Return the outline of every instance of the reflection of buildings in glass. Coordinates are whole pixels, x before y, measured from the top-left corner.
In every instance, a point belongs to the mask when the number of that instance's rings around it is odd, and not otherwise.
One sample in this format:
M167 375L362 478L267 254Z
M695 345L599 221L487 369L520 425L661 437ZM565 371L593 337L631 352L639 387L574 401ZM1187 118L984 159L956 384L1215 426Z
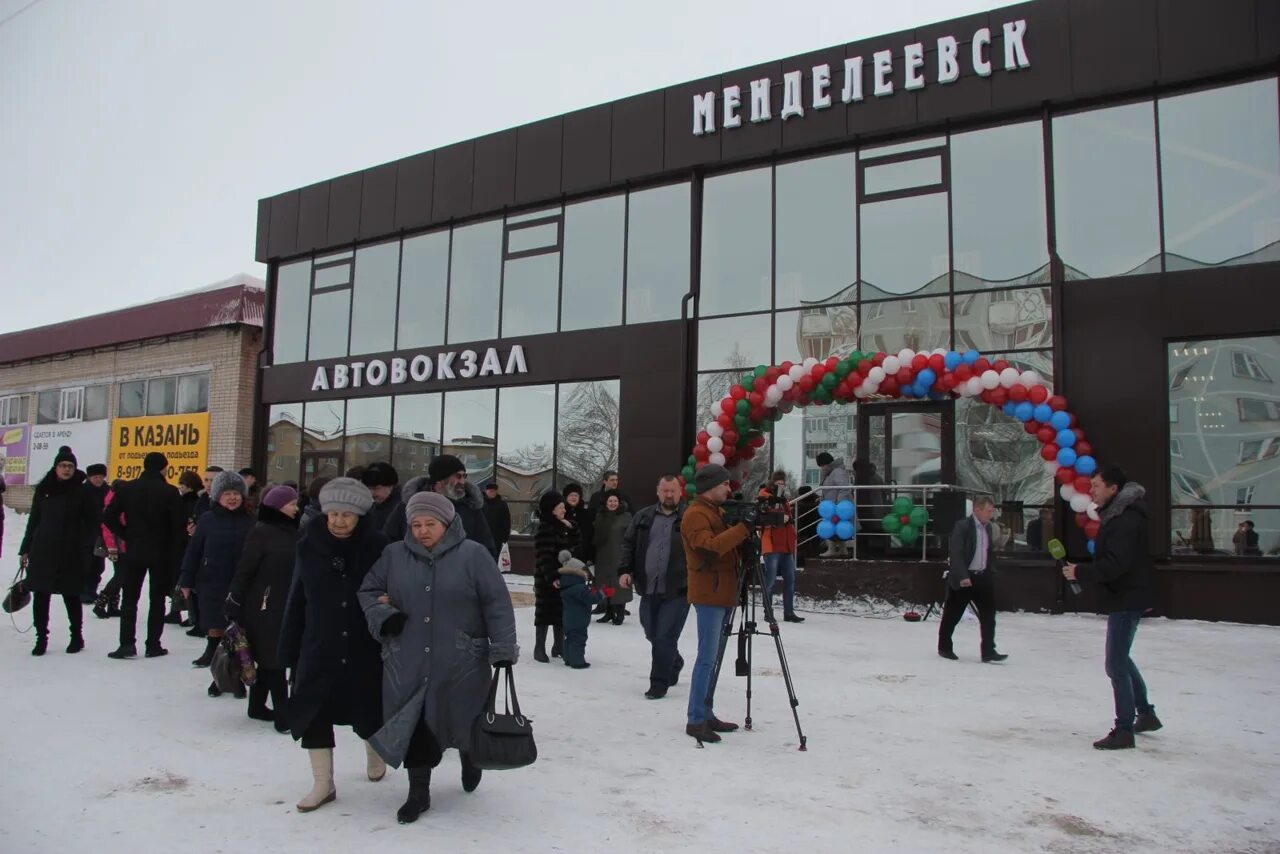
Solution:
M892 440L893 447L891 456L892 470L887 481L898 484L932 484L941 483L942 419L940 414L935 412L912 412L904 406L904 411L893 413Z
M457 437L446 442L444 446L444 453L458 457L466 467L469 479L478 483L492 476L496 444L493 438L479 435L474 435L469 437Z

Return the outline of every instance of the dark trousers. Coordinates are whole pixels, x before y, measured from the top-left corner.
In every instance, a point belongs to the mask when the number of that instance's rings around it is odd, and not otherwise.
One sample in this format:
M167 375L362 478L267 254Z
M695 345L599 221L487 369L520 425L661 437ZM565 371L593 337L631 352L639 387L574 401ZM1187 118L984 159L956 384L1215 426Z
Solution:
M82 604L92 604L97 595L99 584L105 572L105 558L91 554L88 560L89 570L85 588L81 595Z
M37 635L42 637L48 635L52 594L36 592L32 595L34 625ZM78 594L63 594L62 598L65 606L70 626L70 634L74 637L81 635L83 618L83 607Z
M163 629L167 595L171 586L168 568L129 559L122 561L122 594L119 630L119 641L122 646L135 645L138 608L144 582L148 581L148 593L149 599L146 628L146 644L159 645Z
M989 572L970 573L972 587L950 588L944 605L939 632L938 647L940 651L953 651L952 642L953 631L963 616L965 610L972 601L978 611L981 639L980 653L985 656L995 652L995 604L993 583Z
M112 563L112 574L110 579L102 588L99 595L110 605L115 606L123 586L124 570L121 563L118 561Z
M687 619L690 607L685 595L667 598L660 594L640 596L639 618L646 637L651 645L651 662L650 681L668 687L675 686L684 662L679 652L678 643Z
M425 768L431 769L435 767L441 762L443 751L433 733L422 719L420 718L412 735L405 755L403 764L406 769Z
M1130 654L1142 611L1116 611L1108 614L1105 654L1105 670L1112 683L1115 709L1115 724L1118 729L1132 730L1137 712L1149 714L1154 712L1154 707L1150 704L1145 683Z
M275 722L282 727L287 720L288 693L285 670L258 669L257 674L257 682L248 688L248 704L251 709L265 709L268 697L270 697Z
M575 629L565 629L564 634L562 654L564 662L571 666L585 664L585 652L588 636L587 629Z

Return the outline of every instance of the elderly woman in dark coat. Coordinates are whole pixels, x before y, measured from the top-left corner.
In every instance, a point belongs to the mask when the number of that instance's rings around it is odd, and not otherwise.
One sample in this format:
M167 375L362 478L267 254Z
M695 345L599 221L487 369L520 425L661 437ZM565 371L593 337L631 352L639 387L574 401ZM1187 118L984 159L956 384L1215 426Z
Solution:
M550 661L544 646L548 630L552 629L553 639L551 656L561 656L563 643L562 603L559 591L559 553L566 549L572 551L579 547L578 527L566 517L566 506L563 497L557 492L549 491L540 498L538 511L539 525L535 534L535 615L536 639L534 657L536 661L546 663Z
M80 597L89 569L89 544L91 534L95 533L98 508L93 507L93 496L85 487L85 475L77 469L76 459L69 448L63 446L56 455L54 465L36 487L25 533L18 550L20 565L27 569L27 585L33 596L33 612L36 640L32 655L43 656L47 650L51 598L56 594L62 597L69 620L70 640L66 653L77 653L84 648L82 633L83 609Z
M374 502L370 490L357 480L343 477L328 481L318 495L321 514L304 523L281 633L279 654L281 665L292 669L293 690L289 702L289 721L294 738L308 751L314 786L297 805L299 812L309 812L336 798L333 773L334 725L350 725L362 739L369 739L382 725L382 670L380 645L371 638L356 594L387 544L387 538L372 525L367 515ZM387 765L366 742L367 777L373 782L383 779Z
M484 707L492 676L490 664L514 663L518 655L514 611L505 583L490 552L467 536L452 501L431 491L412 495L405 510L409 528L403 541L389 545L364 581L359 596L372 636L382 644L384 725L370 742L390 765L407 767L410 785L408 798L397 814L400 823L410 823L429 808L431 770L440 762L443 749L457 748L461 754L463 788L470 793L480 783L481 771L470 762L467 752L472 722Z
M257 667L257 680L248 690L248 716L256 720L273 721L277 732L288 732L286 677L278 652L279 642L286 602L292 579L299 529L298 493L289 486L274 486L262 496L257 523L248 536L224 606L225 617L244 627ZM272 708L266 708L267 695L271 698Z
M632 601L632 589L619 587L619 569L624 536L633 516L617 492L608 489L594 519L595 582L601 591L607 588L616 590L606 601L604 616L596 622L622 625L626 613L625 604Z
M241 557L245 540L256 522L244 505L248 487L236 472L222 471L213 479L209 492L211 503L210 511L199 517L183 558L180 585L183 595L189 597L194 589L198 601L209 605L199 609L199 627L207 637L205 653L191 663L197 667L209 667L228 622L221 608L214 605L225 600ZM210 697L217 697L222 693L214 681L207 690ZM244 690L238 690L235 696L244 697Z

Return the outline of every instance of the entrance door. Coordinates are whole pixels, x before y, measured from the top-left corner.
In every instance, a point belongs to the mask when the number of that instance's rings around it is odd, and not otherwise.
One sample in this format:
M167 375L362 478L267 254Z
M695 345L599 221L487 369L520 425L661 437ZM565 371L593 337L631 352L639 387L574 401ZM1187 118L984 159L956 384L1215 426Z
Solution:
M955 483L954 434L954 403L948 400L919 403L863 403L858 406L858 458L868 461L875 466L878 477L887 484L909 485Z
M304 492L312 481L318 477L336 478L342 474L342 459L340 454L329 452L317 452L303 451L302 456L302 471L301 488Z

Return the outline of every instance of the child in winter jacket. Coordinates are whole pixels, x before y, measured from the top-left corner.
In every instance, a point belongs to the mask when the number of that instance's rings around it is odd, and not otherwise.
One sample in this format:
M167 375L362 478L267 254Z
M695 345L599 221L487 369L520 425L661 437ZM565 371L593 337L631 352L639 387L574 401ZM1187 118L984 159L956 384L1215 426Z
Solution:
M606 598L607 592L597 590L590 583L591 578L584 563L573 557L571 552L563 549L558 556L560 562L559 579L563 613L564 644L563 657L565 665L575 669L584 669L591 666L585 659L585 650L592 609Z

